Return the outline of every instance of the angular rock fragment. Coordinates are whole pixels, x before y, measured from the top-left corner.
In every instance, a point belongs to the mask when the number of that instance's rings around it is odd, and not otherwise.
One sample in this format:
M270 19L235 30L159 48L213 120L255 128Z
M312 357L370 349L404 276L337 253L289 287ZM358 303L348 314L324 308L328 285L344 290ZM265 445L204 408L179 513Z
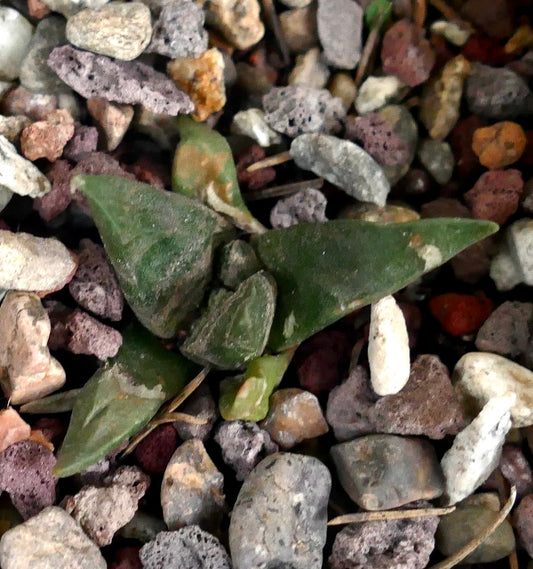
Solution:
M358 3L351 0L318 0L317 24L320 41L324 50L324 55L328 64L341 69L354 69L361 56L363 19L363 9Z
M358 113L362 115L378 110L389 103L396 102L402 98L408 90L407 86L403 83L394 75L388 75L380 77L369 76L362 84L358 91L355 101L355 107Z
M201 7L192 0L174 0L165 3L162 8L157 20L154 25L151 42L146 51L159 53L172 59L180 57L198 57L208 49L208 35L204 28L205 15Z
M5 136L0 135L0 187L4 187L17 194L34 198L43 196L51 190L50 184L46 177L29 161L19 155L15 147L9 142Z
M162 531L154 539L143 546L140 551L140 558L144 569L167 569L178 566L182 569L232 569L232 563L226 551L217 538L202 530L195 524L176 531Z
M361 201L373 203L381 206L385 205L386 198L390 190L390 185L381 168L363 149L351 142L339 139L335 137L321 134L302 134L292 142L290 152L297 166L303 169L312 171L317 175L323 177L333 184L338 186L351 196Z
M110 544L116 531L131 520L138 506L138 502L145 493L150 483L150 478L138 468L133 466L125 466L118 469L112 476L107 479L105 487L86 486L74 496L68 496L63 502L63 507L82 527L89 537L100 547Z
M247 49L260 41L264 34L264 27L260 17L260 6L258 0L210 0L208 4L207 20L219 31L229 43L238 49L242 50Z
M150 12L149 8L140 2L120 2L112 1L96 9L86 8L69 17L66 28L66 36L69 42L78 48L121 60L129 61L138 57L149 44L152 32Z
M33 27L27 19L23 17L21 13L13 8L5 6L0 6L0 37L2 37L2 49L0 52L0 80L7 81L16 79L19 75L22 62L29 48L33 32Z
M97 127L82 125L76 122L74 134L67 144L64 149L63 156L67 159L77 162L84 156L96 151L98 143L98 132L96 128Z
M510 411L515 399L514 393L507 393L506 395L491 398L476 418L462 431L457 435L451 448L443 456L441 463L445 478L445 489L444 500L447 505L454 504L468 496L484 482L499 463L502 447L507 433L511 427L511 416Z
M0 230L0 259L4 260L0 267L0 289L35 291L46 294L60 289L70 281L77 267L77 259L61 242L54 238L41 238L25 233L15 233L5 230Z
M68 110L64 109L59 109L49 113L44 121L37 121L28 126L22 131L20 139L21 147L23 153L25 157L33 161L44 157L52 163L63 154L63 149L74 133L74 120Z
M224 462L234 470L238 482L246 479L258 463L265 457L278 451L278 445L272 441L268 431L261 429L254 421L223 421L215 432L214 440L220 445Z
M246 110L240 111L234 115L231 129L234 134L240 134L253 139L262 147L268 147L281 141L281 136L268 126L265 120L263 111L255 108L251 108Z
M223 491L224 479L208 455L202 442L197 439L191 439L179 446L172 456L165 470L161 488L161 503L164 519L169 529L178 529L187 525L196 525L212 531L218 529L221 518L225 508L225 501Z
M6 296L0 308L0 381L5 394L13 404L25 403L49 394L63 386L66 378L65 373L58 361L51 357L47 344L51 329L49 317L36 294L11 291Z
M445 488L442 473L433 448L425 439L409 438L392 435L368 435L349 442L345 442L332 447L330 452L341 484L352 500L365 510L379 510L395 508L416 500L423 499L430 500L440 496Z
M65 83L87 99L99 97L120 103L141 104L153 112L174 115L193 112L194 106L188 95L178 89L169 77L138 61L114 61L107 57L82 51L67 45L53 49L48 59L48 64Z
M289 453L279 453L269 456L260 462L243 484L240 491L232 513L229 531L229 543L234 569L255 569L259 567L290 567L294 569L320 569L322 565L322 550L326 542L327 519L327 506L331 484L331 477L327 468L317 458Z
M301 190L301 191L287 198L278 200L270 214L270 221L273 229L278 229L292 226L301 223L325 222L327 219L325 213L327 202L326 198L322 192L312 188Z
M27 117L23 115L7 116L0 115L0 135L4 136L12 144L18 144L20 139L20 134L25 128L31 124L31 120Z
M99 131L100 139L104 142L106 150L111 151L115 150L124 137L129 127L134 115L134 110L132 106L128 105L119 105L100 98L96 98L87 100L87 109L89 113L93 118Z
M55 218L67 209L71 202L72 198L70 191L71 167L68 161L60 159L55 161L48 170L46 175L52 186L52 190L42 197L33 199L33 209L37 211L43 220L48 222Z
M20 441L26 440L30 437L31 427L20 416L14 408L8 408L0 411L0 453L7 449L11 445Z
M25 440L10 445L0 456L0 489L8 493L14 505L24 519L28 519L36 515L45 508L52 505L56 498L56 486L57 480L51 472L56 462L56 458L52 452L39 443L29 440Z
M58 507L49 507L22 524L11 529L3 535L0 544L0 563L3 569L45 569L53 567L57 569L107 569L107 564L98 547L83 531L79 525L62 509Z
M294 138L305 133L320 133L329 134L339 131L346 114L341 99L333 98L327 89L316 89L309 87L297 86L273 87L262 99L266 123L276 131Z

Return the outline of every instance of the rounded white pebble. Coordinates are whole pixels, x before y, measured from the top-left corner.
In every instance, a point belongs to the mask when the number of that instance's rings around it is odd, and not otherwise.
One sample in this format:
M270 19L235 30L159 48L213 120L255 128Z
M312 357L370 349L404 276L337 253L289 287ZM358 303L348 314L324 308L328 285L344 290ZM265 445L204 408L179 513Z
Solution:
M405 386L410 374L410 361L409 340L404 316L393 297L388 295L371 306L371 317L369 337L368 354L372 387L377 394L381 396L397 393Z

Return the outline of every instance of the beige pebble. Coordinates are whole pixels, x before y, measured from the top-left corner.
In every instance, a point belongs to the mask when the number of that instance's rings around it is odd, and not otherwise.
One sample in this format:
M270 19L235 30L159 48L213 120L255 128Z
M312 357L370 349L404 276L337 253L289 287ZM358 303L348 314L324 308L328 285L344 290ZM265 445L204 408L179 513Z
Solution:
M49 317L38 296L31 293L10 291L6 296L0 308L0 381L5 394L13 404L25 403L42 397L55 391L64 385L66 377L63 368L50 354L47 344L51 329Z
M265 30L260 17L260 6L258 0L210 0L208 4L208 12L206 18L212 25L218 29L229 43L238 49L247 49L259 42L263 37Z
M11 408L8 408L0 411L0 452L2 452L12 444L28 439L31 433L31 426L22 419L15 409Z
M25 128L22 132L20 138L21 149L25 157L33 161L43 157L52 162L62 155L64 147L74 134L74 120L68 109L59 109L53 111L48 114L45 120L35 122Z
M104 140L107 151L112 151L116 149L122 140L128 129L132 120L134 114L134 110L132 106L113 103L104 99L97 98L87 99L87 109L89 113L93 118L96 124L101 140Z

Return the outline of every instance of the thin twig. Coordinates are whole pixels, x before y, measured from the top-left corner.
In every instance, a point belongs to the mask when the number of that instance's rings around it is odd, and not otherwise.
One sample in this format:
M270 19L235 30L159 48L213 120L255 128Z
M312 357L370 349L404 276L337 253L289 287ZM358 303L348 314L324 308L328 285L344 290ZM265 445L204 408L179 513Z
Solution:
M178 415L173 413L200 385L210 371L210 367L205 367L172 399L163 406L156 415L146 426L143 430L136 435L122 454L123 457L131 453L139 443L143 440L158 426L167 422L174 422L175 419L166 420L167 417Z
M460 17L458 13L443 0L428 0L430 4L440 12L444 17L446 19L450 21L454 21L459 24L472 33L475 33L475 29L471 24Z
M505 519L511 510L516 499L516 488L513 484L510 491L510 495L506 503L496 518L475 538L470 541L453 555L447 559L433 566L428 569L450 569L461 562L464 559L487 539Z
M256 201L264 199L283 197L294 194L302 190L311 188L314 189L320 189L323 185L325 181L321 178L314 179L299 182L286 184L247 193L244 196L246 201Z
M267 157L254 163L247 167L246 172L252 172L269 167L279 165L292 160L292 155L291 157L290 151L285 151L278 154Z
M416 26L421 30L424 28L424 24L427 12L427 7L426 0L414 0L414 10L413 18Z
M504 477L500 468L496 470L495 480L496 479L497 490L499 497L501 506L504 503L505 499L509 492L508 489L509 485ZM516 549L509 554L508 558L510 569L519 569ZM510 517L508 514L507 519L510 523L511 521Z
M373 53L377 46L379 39L382 26L388 15L388 10L382 9L372 29L369 34L366 42L363 51L356 73L354 80L356 87L359 87L365 74Z
M168 423L175 422L182 422L193 425L204 425L208 423L208 418L203 418L195 417L195 416L180 412L174 412L157 419L153 419L150 424L152 426L157 426Z
M371 521L381 521L413 518L435 516L444 516L456 510L455 506L444 508L431 508L417 509L395 510L368 512L364 512L341 515L329 521L327 525L332 526Z
M288 46L280 24L279 18L272 0L262 0L262 4L266 15L267 20L271 28L278 45L282 58L283 65L286 67L290 64L290 54Z

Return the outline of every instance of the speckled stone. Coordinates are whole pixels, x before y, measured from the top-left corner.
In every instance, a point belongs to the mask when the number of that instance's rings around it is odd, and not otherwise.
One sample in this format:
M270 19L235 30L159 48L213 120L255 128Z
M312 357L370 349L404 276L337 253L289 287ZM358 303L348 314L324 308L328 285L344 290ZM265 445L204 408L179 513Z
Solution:
M322 551L326 541L327 523L327 506L331 485L331 477L327 468L317 458L289 453L278 453L265 458L253 471L242 486L233 509L229 531L229 543L234 569L253 569L270 566L275 567L286 566L295 569L320 569L322 565Z
M330 452L341 484L351 499L365 510L379 510L395 508L413 501L421 499L431 500L440 496L444 488L444 479L433 448L425 439L409 438L392 435L368 435L349 442L345 442L332 447Z
M289 85L298 85L320 89L325 87L330 76L330 72L324 60L323 55L318 48L312 48L306 52L296 57L296 61L293 69L289 75L288 82Z
M276 204L272 209L270 215L270 222L273 228L276 229L287 227L301 223L318 223L328 221L325 213L327 204L327 200L323 193L318 190L313 188L309 188L301 191L287 198L278 200Z

